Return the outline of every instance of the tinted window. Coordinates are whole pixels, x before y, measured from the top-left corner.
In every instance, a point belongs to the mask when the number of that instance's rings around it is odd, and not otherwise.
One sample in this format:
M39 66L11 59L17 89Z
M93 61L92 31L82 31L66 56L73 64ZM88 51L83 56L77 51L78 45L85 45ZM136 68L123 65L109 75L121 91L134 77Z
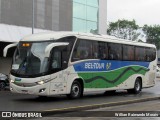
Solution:
M99 42L99 59L108 59L108 50L107 43L105 42Z
M134 46L127 45L123 45L123 60L134 60Z
M72 58L72 61L74 61L86 59L91 59L92 57L92 42L91 41L83 40L78 40L75 46Z
M156 50L153 48L146 48L146 57L145 55L146 59L145 57L146 61L151 61L155 60L156 56Z
M56 42L66 42L70 44L66 46L65 46L62 51L62 64L63 68L68 66L67 65L67 64L69 60L71 51L73 47L73 45L75 41L76 37L72 36L68 36L70 37L65 37L57 40Z
M138 61L145 61L146 60L145 49L146 48L140 47L136 47L135 50L135 60Z
M135 46L129 45L123 45L115 43L110 43L98 41L82 40L78 40L74 49L72 60L73 61L81 60L86 59L95 59L108 60L106 59L113 60L118 60L135 61L151 61L155 60L156 56L156 50L153 48L148 48ZM123 48L123 53L122 50L122 46Z
M108 43L109 59L112 60L121 60L122 58L122 48L120 44L110 43Z
M92 57L94 59L99 59L99 45L97 41L93 41L92 44L92 52L93 50Z

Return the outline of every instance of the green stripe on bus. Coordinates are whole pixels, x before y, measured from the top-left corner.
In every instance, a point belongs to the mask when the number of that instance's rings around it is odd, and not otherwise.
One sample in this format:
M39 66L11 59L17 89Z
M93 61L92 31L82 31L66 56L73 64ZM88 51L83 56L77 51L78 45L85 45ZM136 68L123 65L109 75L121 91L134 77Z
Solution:
M82 73L78 73L79 76L84 79L84 87L87 88L107 88L114 87L124 82L125 81L131 76L135 74L138 74L145 75L147 71L150 71L147 68L139 66L127 66L129 67L124 67L113 71L105 72L94 72Z

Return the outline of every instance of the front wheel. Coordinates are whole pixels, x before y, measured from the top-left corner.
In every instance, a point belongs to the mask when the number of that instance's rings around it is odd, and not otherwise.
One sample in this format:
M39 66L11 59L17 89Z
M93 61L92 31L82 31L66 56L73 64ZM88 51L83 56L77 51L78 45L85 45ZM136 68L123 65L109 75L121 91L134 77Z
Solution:
M82 88L81 84L77 81L74 81L72 84L70 94L67 95L67 97L71 99L75 99L80 97L82 93Z
M137 94L141 92L142 87L142 83L140 79L138 77L135 82L134 88L132 89L128 89L128 92L131 93Z

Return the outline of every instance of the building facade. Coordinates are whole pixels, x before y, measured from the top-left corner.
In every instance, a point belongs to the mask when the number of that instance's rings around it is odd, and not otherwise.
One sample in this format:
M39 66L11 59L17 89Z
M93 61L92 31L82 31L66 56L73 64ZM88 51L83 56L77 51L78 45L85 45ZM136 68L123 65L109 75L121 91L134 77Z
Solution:
M107 9L106 11L107 5L106 0L0 0L0 23L13 25L20 26L32 27L32 6L34 1L34 24L35 28L51 30L56 31L68 31L89 32L94 32L102 34L106 34L106 33L107 11Z
M103 34L106 34L107 12L106 7L107 9L107 0L0 0L0 24L5 28L0 29L0 35L4 37L0 37L0 50L3 51L4 47L12 42L13 42L17 41L13 39L19 39L19 37L24 37L18 35L25 35L30 33L31 35L31 30L33 18L33 10L34 12L34 23L35 33L37 28L38 29L39 29L55 31L66 31L87 32ZM10 58L3 58L2 52L0 54L0 73L9 74L9 72L11 65L11 56L14 54L11 52L15 50L11 50ZM11 37L6 37L3 35L9 36Z
M86 32L90 32L97 31L98 29L98 19L99 5L98 0L73 0L73 20L72 18L73 23L72 30L75 31Z

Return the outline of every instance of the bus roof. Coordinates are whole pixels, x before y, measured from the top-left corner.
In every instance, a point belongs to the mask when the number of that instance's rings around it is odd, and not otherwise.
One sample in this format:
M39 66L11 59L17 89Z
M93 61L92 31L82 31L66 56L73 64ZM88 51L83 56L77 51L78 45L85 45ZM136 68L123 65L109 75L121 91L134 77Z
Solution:
M72 32L47 32L45 33L39 33L27 36L20 40L22 41L26 41L24 42L29 41L33 42L36 41L43 41L54 40L69 36L74 36L78 38L93 40L103 41L117 43L126 44L139 46L152 47L156 48L155 45L146 43L133 41L129 40L122 39L112 36L107 35L103 35L88 33Z

